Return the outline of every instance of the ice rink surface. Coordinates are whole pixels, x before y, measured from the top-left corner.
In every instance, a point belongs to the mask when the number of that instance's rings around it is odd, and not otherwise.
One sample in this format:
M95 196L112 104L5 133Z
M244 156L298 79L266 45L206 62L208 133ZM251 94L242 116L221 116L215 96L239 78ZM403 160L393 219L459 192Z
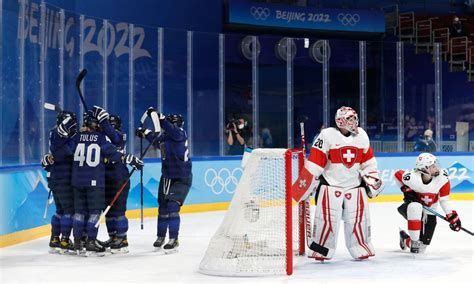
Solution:
M425 254L415 256L400 250L398 244L398 227L406 228L406 224L396 210L398 203L371 203L371 209L373 244L376 250L376 256L367 261L353 261L345 247L342 230L339 235L339 245L333 260L325 263L317 262L304 256L295 258L294 275L288 276L233 278L206 276L198 272L198 267L207 247L209 241L224 217L224 211L182 215L179 252L171 255L163 255L153 252L152 244L155 240L156 226L156 218L145 219L144 230L140 230L139 219L131 220L129 233L130 253L123 255L107 255L103 257L82 257L48 254L48 237L9 247L0 249L0 283L85 283L253 283L420 283L453 283L474 283L474 243L471 236L463 232L452 232L445 221L439 219L433 240ZM473 216L474 203L470 201L453 201L453 206L457 211L464 227L470 230L474 229ZM101 239L106 239L105 226L101 225L99 235Z

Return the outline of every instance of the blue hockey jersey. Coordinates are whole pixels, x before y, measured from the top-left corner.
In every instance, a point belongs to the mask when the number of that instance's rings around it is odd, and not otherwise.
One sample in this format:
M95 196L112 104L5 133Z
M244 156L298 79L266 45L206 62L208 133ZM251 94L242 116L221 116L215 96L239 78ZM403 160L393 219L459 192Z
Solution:
M50 169L50 175L49 179L51 183L58 184L70 184L71 180L73 155L75 148L75 144L74 137L70 138L64 138L59 135L56 127L50 131L50 136L49 145L50 151L54 158L54 163Z
M108 120L105 120L99 124L101 128L114 146L116 146L118 151L125 155L126 138L125 134L119 131L112 127ZM129 172L127 166L123 163L112 163L108 162L106 166L106 171L105 175L108 180L118 180L118 181L128 178Z
M72 177L72 185L76 187L105 187L105 158L111 163L122 163L122 155L106 136L103 132L91 131L93 132L79 132L74 138L76 145L73 158Z

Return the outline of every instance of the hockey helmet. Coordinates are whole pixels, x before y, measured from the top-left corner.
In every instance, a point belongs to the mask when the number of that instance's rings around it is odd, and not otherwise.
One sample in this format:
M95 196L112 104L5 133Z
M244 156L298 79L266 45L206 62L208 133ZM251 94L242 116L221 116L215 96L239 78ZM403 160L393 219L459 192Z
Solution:
M338 109L335 116L335 120L337 127L341 129L345 129L354 134L358 134L358 126L359 124L358 115L356 111L350 107L342 106L342 107Z
M121 129L121 120L120 116L112 114L109 117L109 121L112 126L115 129L120 131Z
M87 127L94 130L98 129L99 125L99 121L94 116L91 109L86 112L84 112L83 121L83 126Z
M437 158L433 155L429 153L421 153L416 159L416 164L415 162L416 168L417 170L425 174L432 176L438 176L440 172L440 171Z
M184 125L184 121L183 117L179 114L169 114L166 118L170 123L174 124L178 127L182 127Z
M68 117L70 117L75 121L76 121L76 117L75 113L67 111L60 111L62 112L58 113L56 122L56 126L59 126L62 122L62 121Z

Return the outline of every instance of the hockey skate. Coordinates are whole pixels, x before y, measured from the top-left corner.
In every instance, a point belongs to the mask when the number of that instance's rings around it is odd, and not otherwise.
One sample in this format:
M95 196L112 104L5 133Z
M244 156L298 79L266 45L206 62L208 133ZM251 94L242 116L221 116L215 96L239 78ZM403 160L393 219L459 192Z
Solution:
M75 238L74 240L74 244L73 251L74 249L74 254L78 256L83 256L84 254L84 246L83 242L81 238Z
M98 240L87 240L85 247L86 250L85 255L86 256L104 256L105 254L105 248L100 245L97 241Z
M119 238L121 237L116 237L110 246L110 252L113 254L124 254L129 252L128 247L128 242L126 238L127 237Z
M422 245L422 242L420 241L413 241L412 239L410 247L410 252L414 254L417 254L422 253L421 249Z
M70 237L64 237L64 235L61 239L60 244L61 253L64 254L75 254L74 250L74 246L73 242L68 238Z
M49 244L49 253L54 254L59 254L61 250L60 247L60 241L59 236L51 236L51 238Z
M165 241L165 237L157 237L156 241L153 244L154 248L155 246L155 251L161 251Z
M108 240L104 241L97 240L97 241L102 247L106 248L107 251L110 251L110 248L112 244L116 239L118 237L114 236L110 236Z
M410 237L405 231L400 229L399 233L400 237L399 244L401 249L404 250L408 247L411 239Z
M163 252L166 254L170 254L178 252L178 250L179 244L178 239L169 239L168 243L163 247Z

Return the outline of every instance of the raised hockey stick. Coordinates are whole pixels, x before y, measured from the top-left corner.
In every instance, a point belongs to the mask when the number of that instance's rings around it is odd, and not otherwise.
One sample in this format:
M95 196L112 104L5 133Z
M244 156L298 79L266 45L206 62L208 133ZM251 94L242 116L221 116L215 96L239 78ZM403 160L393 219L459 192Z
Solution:
M61 107L60 106L45 102L43 106L45 107L43 108L54 111L58 113L61 113L63 111Z
M306 243L309 249L310 247L310 242L312 235L311 228L311 224L310 199L311 194L307 199L300 203L299 207L301 216L299 220L303 220L306 234ZM298 118L298 121L300 125L301 143L301 147L303 150L303 155L306 155L305 135L304 130L304 124L308 119L308 117L303 115Z
M118 192L117 192L112 200L105 210L101 214L99 219L95 225L96 229L98 227L100 223L104 218L114 204L121 193L129 181L131 177L135 171L134 167L131 172L129 174L127 178L120 188ZM139 159L142 160L150 148L158 137L156 134L152 142L147 146L145 150L141 155Z
M80 97L82 103L84 108L84 110L86 113L88 109L84 98L82 93L81 86L80 86L83 80L87 73L87 71L86 69L82 69L78 76L77 75L76 82L76 88Z
M423 205L423 208L428 211L432 213L438 217L444 220L449 223L448 219L447 221L445 217L436 211L429 207ZM466 229L461 226L460 229L464 231L472 236L474 235L474 233Z

